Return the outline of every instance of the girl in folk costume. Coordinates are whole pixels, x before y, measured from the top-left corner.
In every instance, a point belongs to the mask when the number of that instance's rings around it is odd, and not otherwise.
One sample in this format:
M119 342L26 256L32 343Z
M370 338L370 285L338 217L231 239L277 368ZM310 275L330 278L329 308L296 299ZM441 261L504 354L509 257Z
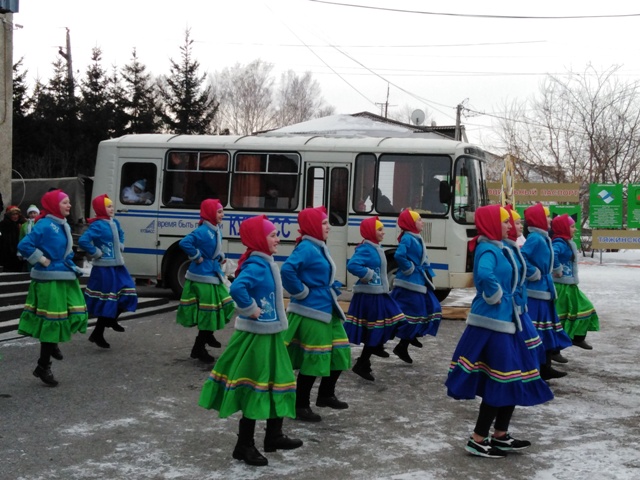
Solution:
M402 232L398 238L399 244L394 256L398 264L398 268L391 296L398 304L405 316L405 320L401 323L396 334L400 340L393 351L398 357L407 363L413 362L408 352L409 344L421 348L422 344L417 338L428 334L436 336L442 317L442 311L441 306L434 293L435 288L431 280L435 275L430 266L425 245L420 234L424 226L423 221L418 213L409 209L404 209L398 217L398 225Z
M579 288L578 263L578 254L576 245L572 238L576 229L574 220L567 213L554 218L552 222L552 241L554 253L562 267L562 276L554 278L557 295L555 304L559 318L566 333L572 340L573 345L589 350L593 348L585 339L588 331L599 331L599 318L592 303Z
M511 250L517 266L517 275L518 275L514 297L517 311L521 320L522 328L517 333L537 361L539 366L546 364L546 353L541 339L528 313L527 302L527 295L525 285L525 280L527 267L517 242L523 231L524 227L519 213L508 204L506 208L510 215L509 221L510 225L507 238L503 240L507 248Z
M177 313L177 323L187 327L197 326L199 331L190 355L193 359L198 359L206 363L212 363L215 359L206 351L206 345L220 349L221 345L214 337L214 331L223 329L233 316L234 304L223 281L224 275L222 268L225 258L222 248L222 222L224 215L223 207L218 199L206 199L201 203L200 214L200 226L182 239L179 243L191 262L185 276L186 280Z
M561 268L555 259L551 239L548 233L550 225L549 210L539 203L525 209L525 218L529 231L526 241L521 248L521 252L525 260L527 267L525 288L528 297L527 304L530 317L538 332L544 346L546 356L545 363L541 366L540 373L545 380L564 377L567 373L554 369L551 365L552 356L560 352L560 350L571 346L571 340L564 331L557 314L554 304L556 293L552 275L561 273Z
M231 286L230 293L237 306L238 316L233 334L227 347L216 363L201 392L199 405L205 408L218 410L221 419L241 410L243 415L240 420L238 440L233 453L234 458L256 466L268 465L268 461L255 447L254 437L256 420L267 419L264 451L271 452L281 449L294 449L302 446L303 441L285 436L282 431L283 417L295 418L295 377L284 340L284 335L288 325L283 300L283 290L278 268L272 256L276 253L279 242L275 226L264 215L244 220L240 226L240 239L247 249L239 261L236 277Z
M109 327L118 332L126 330L117 321L119 315L124 311L136 311L138 300L134 282L124 264L123 254L124 248L124 233L118 221L114 218L115 210L112 200L104 193L94 198L91 204L97 216L88 219L89 227L79 239L78 244L90 257L93 265L91 271L90 278L84 293L89 313L97 318L96 325L88 340L103 348L110 348L110 344L104 339L105 328Z
M19 320L18 333L40 339L41 345L40 357L33 374L49 386L58 385L51 370L51 357L60 360L64 359L57 343L69 341L74 332L86 333L88 316L84 298L77 279L81 272L73 262L73 239L66 218L70 214L71 206L68 195L58 189L46 193L41 200L43 210L37 219L33 229L18 245L19 252L33 267L30 273L32 279L23 311Z
M294 250L282 266L281 273L284 288L290 293L291 299L287 309L289 325L285 338L294 369L299 369L297 381L296 419L313 422L321 421L321 417L310 409L310 393L316 377L321 376L316 406L337 409L346 409L349 405L336 397L335 387L341 372L351 367L350 346L343 324L345 316L337 300L341 284L335 281L336 268L326 244L330 229L325 207L303 209L298 216L300 237Z
M384 344L393 337L399 324L404 319L404 315L395 301L390 297L387 275L387 262L383 249L379 246L385 234L383 225L376 216L361 221L360 232L364 240L355 250L354 254L348 262L347 271L359 278L353 289L354 296L351 300L344 327L351 344L364 344L361 354L352 370L366 380L375 381L371 371L370 355L389 357L388 353L384 351Z
M448 395L456 399L473 399L478 395L482 400L475 428L465 448L470 454L491 458L500 458L506 456L506 452L527 448L532 443L511 437L508 431L510 421L516 405L529 406L540 404L552 399L553 395L548 386L540 377L536 361L516 332L522 328L514 301L517 281L517 266L513 254L501 241L506 238L509 227L509 213L497 204L478 208L475 214L475 221L479 236L472 240L470 247L475 252L473 277L477 293L473 300L465 329L454 352L446 382ZM493 423L494 434L488 437Z
M22 240L25 236L31 232L35 223L35 218L40 214L40 210L33 204L28 207L27 212L27 219L22 225L20 229L20 233L19 240Z

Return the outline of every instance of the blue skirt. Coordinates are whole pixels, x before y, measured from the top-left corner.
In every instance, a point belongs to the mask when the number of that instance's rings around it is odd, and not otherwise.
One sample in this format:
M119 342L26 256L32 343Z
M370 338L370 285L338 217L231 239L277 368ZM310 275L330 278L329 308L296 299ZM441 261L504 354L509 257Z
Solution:
M473 399L478 395L485 402L496 407L517 405L522 406L531 406L547 402L553 398L553 394L546 383L540 376L537 363L518 335L498 332L475 326L468 325L462 335L454 352L446 382L447 394L455 399Z
M90 277L84 293L88 311L90 315L97 317L117 318L120 312L125 311L135 311L137 307L138 299L135 287L135 283L124 266L114 266L106 267L94 266L91 271Z
M543 343L545 351L557 351L572 346L572 342L569 336L565 332L557 314L553 300L544 300L528 297L528 313Z
M517 332L516 335L520 337L525 344L529 351L534 357L538 363L538 365L544 365L546 362L546 352L542 341L537 330L533 324L528 312L524 312L520 317L522 325L522 331Z
M396 333L396 337L407 340L428 335L436 336L439 328L442 317L442 309L440 304L434 293L430 289L425 293L417 292L400 287L394 287L390 295L397 303L405 316L405 320L400 325Z
M350 343L355 344L364 344L364 346L372 347L383 345L395 336L395 332L405 317L398 304L387 293L381 294L355 293L351 301L344 325L343 325Z

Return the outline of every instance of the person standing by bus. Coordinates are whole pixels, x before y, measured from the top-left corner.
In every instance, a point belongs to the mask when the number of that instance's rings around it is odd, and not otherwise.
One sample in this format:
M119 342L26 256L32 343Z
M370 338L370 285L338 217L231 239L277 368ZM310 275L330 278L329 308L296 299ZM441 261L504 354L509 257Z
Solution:
M287 309L289 325L285 338L294 368L299 370L297 381L296 418L303 421L320 422L322 417L310 409L310 393L317 376L322 377L315 406L336 409L347 409L349 404L336 398L335 387L341 372L351 367L350 346L343 324L345 316L337 301L341 284L335 281L336 268L326 244L330 229L326 211L324 206L302 210L298 215L299 233L295 249L282 266L281 271L283 286L292 295Z
M57 189L44 194L41 201L43 210L37 219L33 229L18 245L19 252L33 267L30 272L31 281L24 309L21 315L18 327L19 334L39 339L41 343L39 360L33 374L49 386L55 387L58 383L51 370L51 357L61 361L63 357L57 343L70 341L72 333L86 333L88 316L85 301L77 278L81 273L78 267L73 263L72 236L66 218L70 213L71 205L68 195L61 190Z
M465 447L469 453L487 458L502 458L510 451L523 450L531 445L530 441L514 439L509 432L509 424L516 405L531 406L547 402L553 398L553 394L546 383L541 379L535 360L516 332L521 329L520 320L516 311L513 297L516 289L514 272L517 265L509 249L501 242L506 238L509 227L509 213L497 204L478 208L475 213L475 221L479 236L472 240L470 248L475 251L473 277L477 293L473 300L465 329L454 352L446 382L447 394L457 400L473 399L477 396L482 398L475 428ZM488 437L492 424L494 428L493 436Z
M123 253L125 236L119 222L115 218L115 206L106 193L95 197L92 201L92 206L95 212L96 217L88 219L89 227L81 236L78 241L79 247L87 253L92 261L92 267L90 277L84 293L89 313L97 318L96 325L88 340L102 348L110 348L110 344L104 339L104 332L106 328L111 328L117 332L124 332L125 328L118 323L117 319L124 310L133 312L137 309L138 300L134 281L124 265Z
M387 273L387 262L383 249L379 246L385 234L383 225L377 216L368 218L362 221L359 229L364 241L356 247L354 254L348 262L346 269L358 279L353 288L353 294L344 326L351 344L363 344L362 353L351 370L365 380L374 381L371 369L371 356L376 355L386 357L390 356L384 349L384 344L394 337L397 327L404 319L404 315L396 302L390 297Z
M571 346L571 340L564 331L557 314L554 303L556 292L552 275L561 275L562 270L554 256L551 239L548 232L551 222L548 209L540 203L525 209L525 219L529 232L521 251L527 265L526 289L528 298L527 303L529 314L537 330L545 348L546 356L545 364L541 366L541 375L544 380L564 377L568 373L554 369L551 365L552 356L560 350Z
M525 260L520 251L520 248L517 242L523 231L523 226L520 214L508 204L506 208L510 215L509 221L510 225L507 238L503 240L504 244L511 250L517 267L517 277L516 288L514 294L514 299L517 311L523 328L515 334L519 335L540 366L546 364L546 353L541 339L529 315L527 305L527 295L525 286L527 266Z
M398 304L405 315L405 319L398 328L396 335L400 340L392 352L407 364L413 362L408 352L409 344L421 349L422 344L417 338L427 335L436 336L442 317L442 308L434 293L435 288L431 280L435 275L428 260L427 251L420 233L425 225L419 213L405 208L398 217L398 225L401 230L398 247L394 255L398 268L391 296Z
M216 363L201 392L199 403L202 408L218 410L220 418L225 418L241 410L238 440L233 452L233 458L255 466L267 466L268 460L256 449L254 437L256 420L266 419L267 423L264 445L265 452L272 452L280 449L289 450L299 448L304 443L300 440L290 438L282 432L283 417L295 418L295 377L284 339L288 324L283 301L283 290L278 267L273 258L279 242L275 226L263 214L243 221L240 226L240 239L247 248L239 261L236 278L230 287L230 293L237 306L238 316L233 334L227 347Z
M592 346L586 342L587 331L599 331L599 318L592 303L579 288L578 261L578 252L573 237L576 230L575 222L567 213L555 217L552 221L552 244L554 253L562 267L562 277L554 277L557 294L555 304L559 318L564 330L571 339L574 345L587 350L592 350Z
M224 215L223 207L218 199L207 199L201 202L200 213L200 226L180 240L179 245L191 261L187 273L184 287L177 313L177 323L189 328L197 326L198 332L190 356L206 363L213 363L215 359L206 351L206 345L216 348L222 347L214 335L214 331L223 329L233 316L235 305L223 281L224 275L221 264L226 260L222 248L222 222Z

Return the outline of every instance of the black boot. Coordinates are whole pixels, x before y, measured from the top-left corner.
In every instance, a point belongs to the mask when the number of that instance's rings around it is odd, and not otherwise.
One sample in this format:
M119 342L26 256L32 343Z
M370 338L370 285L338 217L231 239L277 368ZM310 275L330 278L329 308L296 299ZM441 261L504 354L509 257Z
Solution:
M341 374L341 370L330 370L330 376L326 377L322 377L318 390L318 395L316 403L316 406L321 407L328 407L334 409L348 409L348 403L338 400L335 394L335 388L337 381Z
M375 380L371 372L372 372L371 368L371 364L369 360L365 360L361 357L359 357L356 362L352 369L352 371L361 377L366 380L373 381Z
M89 337L89 341L96 344L98 346L105 349L110 348L110 344L104 339L104 333L107 323L106 319L102 317L98 317L95 328Z
M208 353L205 347L206 343L206 336L202 334L205 331L200 331L196 338L190 354L191 358L197 359L205 363L213 363L216 359Z
M401 339L394 349L393 348L393 353L399 357L402 360L407 363L412 364L413 362L412 358L409 355L408 350L409 340Z
M423 344L416 338L418 337L413 337L409 342L411 345L417 348L422 348L423 346Z
M39 378L46 384L50 386L54 387L58 385L58 381L56 381L50 368L51 366L51 362L45 363L47 364L43 364L39 360L36 368L33 372L33 375Z
M579 336L575 335L572 341L572 345L588 350L592 350L593 348L591 345L586 342L586 335Z
M540 370L540 375L543 380L547 380L557 378L561 378L567 375L567 372L560 371L555 369L551 366L551 362L552 354L550 351L547 351L546 356L546 362L543 366L542 364Z
M282 432L283 418L276 418L272 419L268 419L267 422L266 433L264 441L264 452L273 452L279 449L284 450L292 450L301 447L303 444L302 440L290 438Z
M109 319L109 321L108 326L117 332L124 332L125 328L117 322L117 317L115 318Z
M306 375L299 373L297 378L296 389L296 419L298 420L310 422L319 422L322 420L321 416L312 411L310 407L310 396L311 390L315 381L316 377Z
M206 344L211 347L214 348L221 348L221 343L215 338L214 333L213 331L206 331Z
M57 343L50 343L49 349L51 357L57 360L63 360L63 355Z
M243 416L240 420L239 425L238 441L235 447L232 455L234 459L241 460L249 465L258 466L264 466L268 465L268 460L259 452L255 446L254 438L255 428L255 421L247 418Z

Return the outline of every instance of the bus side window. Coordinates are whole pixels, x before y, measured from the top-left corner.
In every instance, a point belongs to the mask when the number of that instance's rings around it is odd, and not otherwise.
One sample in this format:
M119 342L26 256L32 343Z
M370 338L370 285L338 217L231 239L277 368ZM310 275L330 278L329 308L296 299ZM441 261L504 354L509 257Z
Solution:
M126 162L122 167L120 178L120 203L124 204L141 205L149 205L155 202L156 180L156 167L154 164L146 163Z
M374 186L376 163L376 157L372 154L360 154L356 157L354 179L353 206L353 210L358 213L370 213L373 209L373 199L370 194Z

